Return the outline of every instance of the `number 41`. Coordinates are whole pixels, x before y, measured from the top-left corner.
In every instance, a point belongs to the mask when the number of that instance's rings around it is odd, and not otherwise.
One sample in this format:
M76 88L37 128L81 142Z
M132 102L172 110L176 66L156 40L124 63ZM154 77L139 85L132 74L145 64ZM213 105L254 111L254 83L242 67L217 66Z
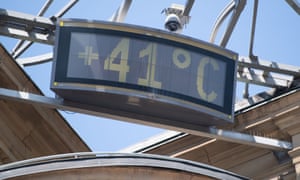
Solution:
M106 58L104 62L104 69L106 70L110 70L119 72L119 82L126 82L126 78L128 71L129 73L130 68L128 65L129 43L129 39L127 38L123 38L117 45L113 50L109 57ZM147 78L139 78L138 80L138 84L141 85L148 86L156 88L161 88L161 82L159 82L154 79L155 75L156 60L157 48L157 44L153 43L150 43L145 49L141 50L139 54L139 58L144 58L142 57L148 56L147 70L146 77ZM120 53L121 59L119 64L115 63L114 62Z

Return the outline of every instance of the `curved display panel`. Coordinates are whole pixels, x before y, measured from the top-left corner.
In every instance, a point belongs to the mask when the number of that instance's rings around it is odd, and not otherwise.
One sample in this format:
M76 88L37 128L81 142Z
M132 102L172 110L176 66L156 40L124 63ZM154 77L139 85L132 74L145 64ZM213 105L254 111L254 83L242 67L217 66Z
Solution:
M165 119L172 124L173 120L182 123L194 123L200 125L214 125L233 121L233 97L235 85L235 71L237 54L232 52L192 38L167 32L143 27L109 22L96 22L73 20L61 20L57 27L55 59L52 82L52 89L60 96L66 100L109 109L111 113L121 116L125 114L130 118L139 119L143 121L148 121L152 119Z

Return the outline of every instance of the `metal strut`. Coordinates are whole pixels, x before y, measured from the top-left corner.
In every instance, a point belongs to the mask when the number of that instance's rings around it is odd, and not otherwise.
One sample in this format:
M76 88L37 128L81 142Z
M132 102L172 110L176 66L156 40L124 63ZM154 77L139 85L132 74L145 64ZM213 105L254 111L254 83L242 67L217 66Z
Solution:
M17 50L22 47L25 41L26 40L19 40L16 44L11 53L11 55L15 58L16 58L22 53L19 53L15 56ZM48 0L43 6L40 10L38 14L36 15L39 16L43 16L44 14L47 10L53 1L54 0ZM24 46L28 46L28 47L30 46L26 45ZM21 50L20 52L22 52Z
M17 58L23 54L34 42L35 41L26 42L26 44L24 44L25 40L23 39L17 43L11 53L14 58ZM79 0L70 0L68 4L67 4L57 13L50 18L51 21L55 22L57 18L59 18L61 17L73 7L78 1ZM54 0L48 0L42 7L37 15L39 17L43 16L44 14L50 6L53 1ZM54 34L54 31L55 27L49 31L49 35L50 33ZM30 33L32 28L30 28L27 30L29 34Z
M224 21L228 16L232 11L232 17L231 15L230 21L224 34L220 44L221 47L226 47L227 44L235 26L239 18L239 17L243 10L245 6L246 2L246 0L232 0L225 8L221 13L217 19L214 26L211 34L210 41L212 43L214 43L216 38L217 33L220 27Z
M111 21L118 22L122 22L124 21L128 11L131 5L132 1L133 0L124 0L120 6L117 10L109 20Z

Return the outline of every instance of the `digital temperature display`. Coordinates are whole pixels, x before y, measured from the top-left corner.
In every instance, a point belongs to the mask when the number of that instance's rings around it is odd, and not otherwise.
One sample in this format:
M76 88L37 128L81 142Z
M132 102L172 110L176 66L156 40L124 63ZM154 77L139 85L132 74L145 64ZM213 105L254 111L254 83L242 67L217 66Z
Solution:
M99 89L102 95L106 92L110 94L122 95L122 91L127 98L132 96L138 98L150 99L154 101L164 102L179 106L190 107L194 110L198 107L205 107L203 111L209 112L211 110L223 113L223 119L232 119L232 107L235 78L236 54L204 42L176 34L134 26L106 22L98 23L66 21L61 21L58 27L58 36L55 53L55 62L52 89L59 93L63 83L64 86L69 85L77 89L92 91ZM91 100L85 103L92 102L93 105L98 104L92 100L95 98L90 96ZM72 100L76 102L76 97L72 95ZM60 93L64 96L66 93Z

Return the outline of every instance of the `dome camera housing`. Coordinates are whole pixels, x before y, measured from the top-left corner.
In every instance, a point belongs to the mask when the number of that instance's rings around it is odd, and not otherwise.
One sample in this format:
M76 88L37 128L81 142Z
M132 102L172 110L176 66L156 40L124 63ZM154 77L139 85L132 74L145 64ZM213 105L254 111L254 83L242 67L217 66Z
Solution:
M169 14L166 19L165 22L165 28L172 32L175 32L182 29L182 26L180 18L175 14Z

